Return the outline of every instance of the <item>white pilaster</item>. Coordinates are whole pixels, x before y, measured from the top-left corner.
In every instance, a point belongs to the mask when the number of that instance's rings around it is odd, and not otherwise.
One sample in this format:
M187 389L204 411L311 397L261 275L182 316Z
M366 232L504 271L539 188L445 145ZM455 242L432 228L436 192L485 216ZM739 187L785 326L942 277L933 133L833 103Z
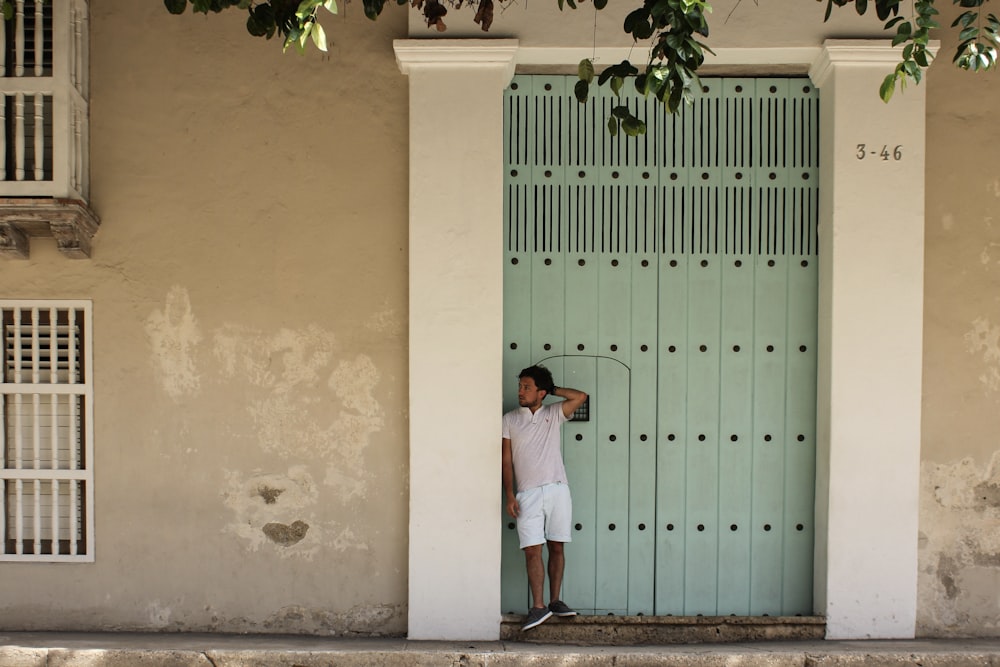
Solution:
M878 96L879 85L899 59L899 50L882 41L828 40L809 74L820 89L821 110L819 355L815 591L816 610L827 617L827 638L910 638L915 633L921 402L924 210L925 85L909 86L885 105Z
M410 81L409 282L410 455L409 590L408 634L411 639L498 640L500 617L500 420L502 404L503 92L513 76L517 40L397 40L394 45L399 65Z

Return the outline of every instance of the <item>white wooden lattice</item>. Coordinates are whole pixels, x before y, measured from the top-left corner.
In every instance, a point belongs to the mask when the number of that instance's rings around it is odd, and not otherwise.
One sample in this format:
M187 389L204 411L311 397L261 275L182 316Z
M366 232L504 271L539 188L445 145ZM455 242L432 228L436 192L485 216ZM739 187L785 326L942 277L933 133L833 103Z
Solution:
M0 473L0 537L0 560L55 561L93 561L93 468L91 312L89 302L24 301L0 301L2 317L3 371L0 386L0 451L4 460Z
M0 29L0 123L5 131L0 134L0 197L51 197L87 200L89 192L89 145L88 4L86 0L14 0L15 16Z

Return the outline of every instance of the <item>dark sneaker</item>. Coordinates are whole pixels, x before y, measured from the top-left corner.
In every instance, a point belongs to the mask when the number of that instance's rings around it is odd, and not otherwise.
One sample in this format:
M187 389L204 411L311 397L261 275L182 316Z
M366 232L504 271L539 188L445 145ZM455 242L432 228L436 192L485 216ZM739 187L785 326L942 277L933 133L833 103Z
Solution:
M557 600L550 603L548 606L549 611L554 615L560 617L569 617L576 616L577 612L570 608L570 607L560 600Z
M541 624L550 618L554 614L547 608L530 608L526 621L522 627L522 631L525 631L535 627Z

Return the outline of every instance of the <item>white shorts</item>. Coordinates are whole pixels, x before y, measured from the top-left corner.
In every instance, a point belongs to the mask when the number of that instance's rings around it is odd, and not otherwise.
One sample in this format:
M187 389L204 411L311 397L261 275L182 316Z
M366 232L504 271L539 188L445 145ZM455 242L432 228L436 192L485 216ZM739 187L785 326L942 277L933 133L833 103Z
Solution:
M550 541L559 542L571 542L572 506L571 494L568 485L561 483L552 483L516 493L516 497L519 507L519 515L517 519L517 527L521 549Z

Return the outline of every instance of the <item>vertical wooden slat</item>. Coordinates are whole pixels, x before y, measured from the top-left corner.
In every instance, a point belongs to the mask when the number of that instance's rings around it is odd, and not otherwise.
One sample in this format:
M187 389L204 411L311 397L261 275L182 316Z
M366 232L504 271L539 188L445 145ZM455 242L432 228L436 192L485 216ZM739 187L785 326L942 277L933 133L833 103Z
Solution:
M655 606L657 615L682 615L686 608L685 574L688 562L685 526L687 522L688 505L687 448L684 444L689 436L687 418L689 397L687 385L689 359L687 354L689 301L687 256L679 253L664 253L660 258L658 306L659 348L657 403L658 409L656 517L657 527L655 586Z
M688 338L685 351L688 356L687 470L688 484L686 533L687 551L685 579L686 614L715 614L717 610L718 583L716 574L718 566L719 497L719 369L721 273L718 258L695 254L688 265Z
M655 612L654 586L650 585L655 571L657 523L656 505L657 441L657 366L654 361L658 353L658 319L655 306L658 296L658 258L651 248L649 252L634 254L629 260L631 267L631 294L623 295L624 306L628 311L621 319L631 326L631 385L628 412L631 419L629 445L629 493L628 614L650 614Z
M781 614L781 583L784 491L785 383L787 261L784 257L762 256L757 258L755 280L754 363L754 425L752 480L753 490L751 552L751 615Z
M50 447L51 459L50 466L53 471L62 468L59 449L60 438L58 429L59 419L60 396L54 393L49 396L50 404ZM50 365L49 382L54 385L59 381L58 374L59 346L59 324L58 310L54 308L49 308L49 359ZM50 483L50 490L52 509L50 532L52 541L52 553L59 554L60 522L60 505L59 484L58 480L54 479Z
M68 33L70 37L71 41L70 47L68 55L69 59L69 66L68 68L72 85L78 89L82 89L82 77L83 75L81 51L84 42L81 31L82 22L81 9L79 5L76 1L72 1L70 7L69 15L70 25Z
M34 5L34 43L33 48L34 76L39 77L43 75L44 71L44 36L45 32L44 17L44 9L43 2L39 0L35 0Z
M0 93L0 126L6 130L7 124L7 101L9 98L6 93ZM0 155L6 155L7 149L7 132L4 131L0 133ZM6 181L8 177L6 166L6 158L0 161L0 181ZM2 53L3 46L2 39L0 39L0 53ZM0 30L0 35L4 35L4 31ZM4 59L0 57L0 64ZM0 76L5 76L1 71ZM0 70L2 70L2 66L0 66Z
M25 94L18 91L15 95L15 117L14 132L15 154L15 177L17 181L23 181L25 178L25 123L24 116Z
M596 549L595 604L594 613L622 615L628 611L628 576L630 519L629 504L629 452L630 448L629 409L629 377L627 369L619 363L599 357L588 359L598 370L589 386L592 396L590 400L592 420L596 422L596 439L597 463L596 488L578 488L576 494L594 496L596 507ZM568 441L567 446L572 447L574 442Z
M598 358L596 385L589 387L592 419L596 419L597 488L593 490L577 487L573 490L577 496L594 495L597 509L596 532L598 536L596 613L624 613L627 607L627 567L622 567L628 556L629 513L628 500L629 431L629 383L627 367L618 362ZM591 354L600 357L627 358L629 343L630 259L624 255L594 255L597 277L593 302L597 315L597 340ZM610 524L615 524L615 530L608 529Z
M89 386L91 382L91 377L80 378L78 354L84 351L78 347L81 320L89 315L71 308L68 315L69 325L69 345L68 349L70 382L77 383L82 382ZM71 469L76 470L81 468L84 461L80 460L81 443L79 397L75 395L71 397L70 413L71 417L70 440L70 459ZM79 482L74 479L69 481L70 497L70 556L77 556L79 551L78 540L81 530L79 518L80 513L79 500ZM93 455L91 450L85 460L88 468L92 466ZM91 438L86 438L87 446L92 448ZM86 332L90 330L89 326L84 326L82 330ZM87 549L85 553L92 553L92 549ZM89 376L90 372L89 366L86 370Z
M38 392L33 392L31 417L32 427L32 469L36 471L41 468L41 421L40 396ZM40 321L38 308L31 308L31 383L36 386L40 381ZM41 551L41 481L35 478L32 485L33 497L32 530L33 544L33 554L38 555Z
M573 501L573 522L572 543L566 546L567 564L561 596L582 613L595 614L597 607L597 583L599 563L597 549L599 531L597 490L599 476L597 419L592 409L590 422L569 422L563 426L563 454ZM594 387L598 380L596 364L593 358L565 356L550 360L546 364L552 370L556 382L584 390Z
M24 67L25 59L24 55L25 45L25 37L24 33L25 27L24 4L24 0L16 0L15 5L15 52L14 56L15 64L15 76L20 77L24 76Z
M8 528L7 522L9 495L9 482L5 479L0 479L0 555L4 555L10 553L7 546ZM0 429L0 452L6 444L5 439L4 429ZM0 409L4 408L0 399Z
M15 554L19 556L23 555L24 550L23 546L24 542L24 523L23 490L23 480L18 478L15 482Z
M720 389L719 543L719 614L748 615L750 610L750 569L751 501L752 493L749 472L752 463L753 411L753 328L754 294L752 257L748 254L722 257L722 288L721 301L722 325Z
M813 544L815 533L814 518L816 422L816 365L818 274L815 256L799 256L789 268L788 341L786 376L787 392L786 413L785 476L785 532L782 611L787 614L809 614L812 610L812 594Z
M34 169L33 178L37 181L45 180L45 138L44 95L37 93L33 96L34 108L34 121L33 125L34 141Z
M9 495L10 490L6 479L0 479L0 555L9 553L7 545L8 528L7 523ZM8 403L9 399L7 395L0 395L0 458L6 466L10 464L11 458L8 448ZM8 336L11 335L7 328L5 313L0 308L0 345L3 349L0 371L0 382L9 382L8 353Z

